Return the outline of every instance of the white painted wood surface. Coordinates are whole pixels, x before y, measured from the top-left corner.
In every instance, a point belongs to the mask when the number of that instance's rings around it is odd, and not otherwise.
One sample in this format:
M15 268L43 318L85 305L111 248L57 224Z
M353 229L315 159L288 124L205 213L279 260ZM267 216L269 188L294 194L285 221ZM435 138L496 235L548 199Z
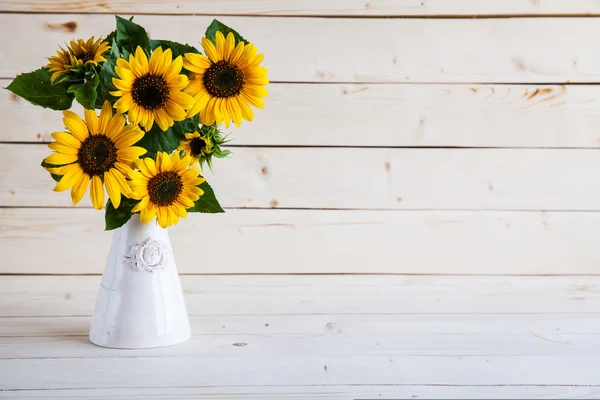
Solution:
M259 46L260 51L267 55L264 64L268 69L270 81L301 82L387 82L548 83L597 82L600 78L600 60L592 38L600 36L600 25L597 18L402 19L259 17L226 17L222 21L236 28ZM0 36L23 38L4 43L0 59L0 78L9 78L21 72L39 68L58 45L75 37L88 37L114 31L114 18L110 15L22 14L0 13ZM135 20L145 26L151 37L198 44L206 26L212 21L212 16L164 16L140 15Z
M229 132L235 145L318 146L441 146L464 147L574 147L596 148L600 146L600 88L595 85L456 85L370 84L276 84L270 84L265 109L256 113L254 121ZM0 130L0 142L49 142L51 132L63 130L62 113L46 109L37 108L7 91L0 91L0 119L5 121L4 129ZM10 80L0 80L0 86L7 86ZM74 111L81 113L81 107L75 103Z
M52 13L59 12L88 13L116 13L226 15L261 15L330 16L471 16L481 15L486 16L561 15L600 15L600 4L595 0L456 0L288 0L221 0L217 1L205 0L190 0L168 1L153 0L145 1L142 11L135 0L107 0L96 2L76 2L69 0L5 0L0 5L0 11Z
M597 240L600 235L600 212L422 211L290 210L231 209L220 215L193 215L170 230L178 268L183 273L363 273L516 274L599 274L599 258ZM103 213L92 209L47 208L0 208L0 241L4 261L0 263L0 273L43 274L102 274L113 233L105 232ZM197 243L202 243L202 259L198 263Z
M429 276L184 276L182 280L195 334L190 342L171 348L130 351L102 349L89 344L85 335L92 303L100 277L4 277L0 279L0 380L0 398L94 398L111 395L117 398L152 395L148 398L253 398L293 399L308 398L341 399L414 396L432 398L514 398L543 395L552 398L596 398L599 387L594 365L600 353L599 277L453 277Z

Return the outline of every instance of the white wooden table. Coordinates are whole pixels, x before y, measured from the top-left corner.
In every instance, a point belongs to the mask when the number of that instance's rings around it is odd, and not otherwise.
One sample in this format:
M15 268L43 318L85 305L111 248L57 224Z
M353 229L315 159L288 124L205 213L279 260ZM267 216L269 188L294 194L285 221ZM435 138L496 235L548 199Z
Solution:
M262 275L212 276L192 275L181 276L194 334L191 340L178 346L137 351L104 349L92 345L86 337L100 276L3 276L0 280L0 398L104 399L108 398L269 399L526 398L600 398L600 276L510 277L380 275Z

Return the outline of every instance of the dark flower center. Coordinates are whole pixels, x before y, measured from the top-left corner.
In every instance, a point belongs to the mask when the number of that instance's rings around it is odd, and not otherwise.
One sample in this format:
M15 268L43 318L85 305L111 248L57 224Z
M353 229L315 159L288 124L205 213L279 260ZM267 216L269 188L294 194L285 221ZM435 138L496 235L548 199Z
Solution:
M175 202L183 189L183 183L180 175L173 171L169 171L165 172L162 172L158 174L150 179L147 186L150 199L151 202L159 206L169 206Z
M166 80L160 75L147 74L136 79L133 84L131 93L134 101L136 104L146 109L153 110L159 109L164 107L170 98L170 92Z
M226 61L222 60L212 65L204 72L203 80L205 87L209 94L215 97L225 98L234 96L240 93L244 83L244 76L242 71L236 66Z
M84 172L91 176L100 175L112 168L113 168L117 160L117 149L113 141L104 135L90 135L82 144L78 153L79 163Z
M203 154L206 147L206 142L203 138L199 137L195 138L193 138L190 143L191 152L191 156L196 157Z
M81 55L81 59L84 63L88 61L92 61L94 58L94 54L96 54L92 51L87 51Z

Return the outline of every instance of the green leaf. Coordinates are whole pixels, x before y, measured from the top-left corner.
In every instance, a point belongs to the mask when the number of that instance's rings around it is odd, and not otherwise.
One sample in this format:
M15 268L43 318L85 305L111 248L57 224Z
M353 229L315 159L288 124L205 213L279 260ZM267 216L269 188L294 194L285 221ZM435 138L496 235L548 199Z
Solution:
M223 213L225 212L220 205L216 198L213 190L205 180L201 185L197 186L204 191L204 194L195 202L193 207L187 210L189 212L212 213Z
M115 209L110 199L107 203L106 207L105 218L105 230L113 230L118 228L122 226L131 218L132 214L132 208L139 202L136 200L130 199L123 196L121 198L121 202L118 208Z
M170 48L173 55L173 59L177 58L178 56L182 56L186 53L193 53L202 54L199 50L194 47L187 44L182 44L166 40L150 40L151 49L154 51L159 45L164 50Z
M111 92L116 90L112 82L112 78L117 76L115 70L117 60L120 56L118 46L116 39L113 39L110 52L104 56L106 60L101 67L100 74L100 82L98 88L99 95L96 102L96 108L101 108L105 100L109 100L113 105L117 99L109 93Z
M116 16L117 23L116 38L118 45L128 52L134 54L137 47L141 46L144 51L148 54L150 51L150 41L146 30L142 27L129 20L124 19L118 16Z
M134 145L143 147L148 151L141 157L150 157L155 158L157 152L163 152L172 153L179 145L179 141L183 139L183 137L177 133L173 126L165 131L161 130L156 123L155 123L150 131L146 132L143 138ZM176 122L174 126L179 123Z
M43 68L35 71L17 76L6 89L9 90L33 104L36 105L57 110L65 110L71 107L74 96L68 92L68 85L60 84L52 85L50 81L50 73L47 69Z
M116 40L116 31L117 30L113 31L106 36L103 41L108 42L112 47L113 40Z
M59 167L59 166L46 163L47 162L42 161L41 166L45 168L54 168ZM50 174L53 179L57 182L58 182L62 179L63 175Z
M220 158L225 158L231 154L231 151L229 150L223 150L219 149L213 153L215 157Z
M84 108L89 109L94 109L96 104L97 94L97 89L100 82L99 74L95 73L92 79L80 84L73 84L68 88L68 92L74 94L76 99Z
M219 21L214 19L207 29L206 28L205 37L209 39L211 42L216 43L216 32L220 31L226 38L229 32L233 33L235 39L235 43L243 42L245 44L249 44L249 42L233 29L227 26Z

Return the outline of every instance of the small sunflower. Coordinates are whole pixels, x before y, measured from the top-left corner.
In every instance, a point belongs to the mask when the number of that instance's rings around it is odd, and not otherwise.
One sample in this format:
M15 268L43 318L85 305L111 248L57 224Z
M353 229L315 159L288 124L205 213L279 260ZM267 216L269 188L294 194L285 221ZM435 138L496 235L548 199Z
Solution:
M144 158L137 161L137 168L141 171L135 171L130 174L132 189L132 198L141 201L132 209L132 213L140 211L141 222L148 223L156 216L159 225L164 228L177 223L180 217L184 218L188 215L186 210L194 206L194 202L204 193L198 186L206 180L200 176L200 171L194 167L190 167L190 156L180 157L179 153L175 152L170 156L164 152L159 152L155 160L151 158Z
M69 50L66 50L61 47L59 48L61 49L56 51L57 55L52 57L47 58L49 62L46 66L52 74L50 79L52 83L56 81L59 77L69 72L72 65L71 58Z
M131 54L128 61L121 58L117 60L117 66L115 70L120 79L113 78L113 84L119 89L110 93L114 96L121 98L113 105L121 113L128 113L129 122L142 125L146 131L150 131L155 121L163 132L173 125L175 121L186 120L186 110L192 105L193 97L180 91L188 85L188 79L185 75L180 74L183 63L181 55L173 61L171 48L163 51L161 47L155 49L149 60L143 50L138 45L135 55Z
M85 121L72 111L64 111L64 124L69 132L56 132L51 135L56 140L47 146L56 152L46 158L43 162L59 167L45 168L53 174L63 175L53 191L64 191L70 188L73 205L77 204L85 194L91 179L90 195L94 208L101 209L104 203L103 181L115 209L120 206L121 194L129 197L131 189L124 176L128 176L133 171L132 167L139 156L146 153L145 148L132 146L143 137L144 133L137 125L125 125L126 121L124 116L120 114L113 115L110 103L106 100L98 118L94 110L85 110Z
M107 60L102 55L111 48L107 42L103 42L101 37L96 42L93 36L86 42L80 38L76 41L71 41L66 50L61 47L56 51L57 55L52 57L48 58L49 63L46 66L52 74L51 78L51 82L55 82L60 76L70 72L70 69L77 66L97 65Z
M202 135L197 131L193 133L186 133L185 136L186 140L180 140L180 144L177 150L181 150L185 151L185 154L190 156L192 164L197 163L201 157L207 156L213 152L213 144L210 137Z
M107 42L103 42L101 37L97 41L93 36L86 41L79 39L76 41L71 41L69 47L72 56L76 65L81 65L86 66L91 65L95 66L107 60L102 55L111 48Z
M267 76L267 69L259 65L264 58L264 54L257 54L257 48L252 44L245 44L240 41L236 46L234 35L230 32L226 37L218 30L216 36L216 46L207 38L202 38L202 45L207 56L191 53L185 54L183 66L192 73L191 82L184 91L195 97L193 105L188 111L188 117L199 113L200 122L205 125L219 124L223 122L228 128L232 119L237 126L241 126L242 118L252 122L253 112L250 105L260 108L265 107L262 98L267 96L267 91L264 86L269 83Z

